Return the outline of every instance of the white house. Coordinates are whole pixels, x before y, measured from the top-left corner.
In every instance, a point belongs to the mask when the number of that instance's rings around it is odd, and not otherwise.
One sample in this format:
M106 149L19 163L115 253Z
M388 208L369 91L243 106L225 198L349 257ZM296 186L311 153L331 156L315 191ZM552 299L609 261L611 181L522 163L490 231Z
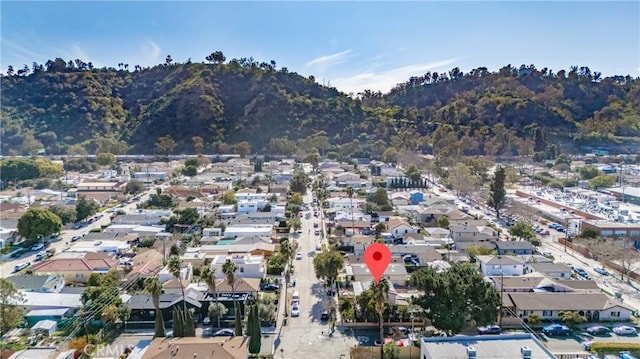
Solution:
M268 242L271 238L272 230L273 226L267 227L241 226L232 226L226 228L223 235L226 238L235 238L252 236L256 236Z
M130 249L130 245L125 242L117 240L98 240L94 241L81 241L77 242L70 247L67 251L70 252L97 253L103 252L114 253L124 253Z
M394 239L399 239L403 238L405 234L420 233L419 229L410 225L407 221L400 217L393 217L389 219L387 227L389 233L391 233Z
M357 210L359 205L363 200L355 198L351 199L347 197L334 197L327 200L329 207L329 211L334 212L340 210L345 210L349 211L353 209L353 210Z
M212 269L215 269L216 277L217 279L227 278L222 269L225 262L229 260L237 265L238 269L235 274L236 278L262 278L265 276L266 272L264 261L264 256L260 255L242 254L235 254L231 255L219 255L214 257L211 263Z
M519 276L524 274L524 263L521 259L511 256L478 255L476 259L484 276Z

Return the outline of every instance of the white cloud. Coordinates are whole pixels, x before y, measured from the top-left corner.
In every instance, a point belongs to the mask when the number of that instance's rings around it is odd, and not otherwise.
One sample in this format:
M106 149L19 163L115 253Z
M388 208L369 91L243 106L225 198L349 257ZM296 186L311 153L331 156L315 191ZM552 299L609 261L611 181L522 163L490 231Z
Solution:
M397 84L405 82L412 76L418 76L422 75L426 72L455 63L459 59L453 58L440 61L422 64L417 64L405 66L381 72L376 72L372 71L356 74L352 76L339 78L331 80L331 84L339 90L347 93L351 92L356 93L361 92L367 89L374 91L378 91L387 92Z
M31 61L42 61L42 59L46 59L47 57L46 55L30 50L18 44L8 40L5 38L0 37L0 42L3 48L5 47L13 52L15 57L19 57L19 58Z
M306 63L304 67L324 67L341 63L345 62L349 54L353 51L349 50L340 52L329 55L324 55L314 59Z

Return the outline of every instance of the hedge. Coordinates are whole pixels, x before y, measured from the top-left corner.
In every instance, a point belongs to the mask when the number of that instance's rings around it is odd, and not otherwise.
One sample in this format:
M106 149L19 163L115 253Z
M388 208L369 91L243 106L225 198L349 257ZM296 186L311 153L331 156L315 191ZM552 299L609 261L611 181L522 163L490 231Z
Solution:
M640 354L640 343L630 343L608 342L591 342L591 351L596 352L601 355L606 354L616 354L622 351L628 351L635 355Z

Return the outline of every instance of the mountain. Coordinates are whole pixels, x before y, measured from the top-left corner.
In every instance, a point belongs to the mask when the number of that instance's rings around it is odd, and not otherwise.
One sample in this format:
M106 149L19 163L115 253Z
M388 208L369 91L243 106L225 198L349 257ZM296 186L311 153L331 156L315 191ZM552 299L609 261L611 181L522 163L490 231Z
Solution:
M169 60L164 64L148 68L135 67L133 72L122 62L118 67L97 69L79 60L66 62L62 58L22 69L1 78L2 154L31 154L44 147L50 153L75 153L104 151L116 153L156 153L159 139L168 135L177 143L172 153L194 153L194 135L203 138L204 152L228 151L231 146L247 140L253 150L287 154L314 147L344 155L380 155L389 144L398 148L418 148L448 157L464 155L526 155L546 151L551 144L570 150L572 145L604 145L632 141L640 135L640 80L625 76L606 77L583 66L555 72L524 65L518 68L509 65L493 73L481 67L465 74L456 67L447 73L430 72L398 85L387 94L366 91L353 98L332 88L318 84L313 77L306 78L270 63L258 63L251 58L235 59L225 63L221 56L206 58L211 63L192 63L176 64Z

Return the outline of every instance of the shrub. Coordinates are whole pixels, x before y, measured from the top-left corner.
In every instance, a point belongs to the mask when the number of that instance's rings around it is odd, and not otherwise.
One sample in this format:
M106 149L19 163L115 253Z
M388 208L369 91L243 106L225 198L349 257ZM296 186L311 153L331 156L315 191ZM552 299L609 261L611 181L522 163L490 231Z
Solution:
M640 354L640 343L630 343L608 342L593 342L591 345L591 351L596 352L601 355L608 354L617 354L622 351L628 351L635 355Z

